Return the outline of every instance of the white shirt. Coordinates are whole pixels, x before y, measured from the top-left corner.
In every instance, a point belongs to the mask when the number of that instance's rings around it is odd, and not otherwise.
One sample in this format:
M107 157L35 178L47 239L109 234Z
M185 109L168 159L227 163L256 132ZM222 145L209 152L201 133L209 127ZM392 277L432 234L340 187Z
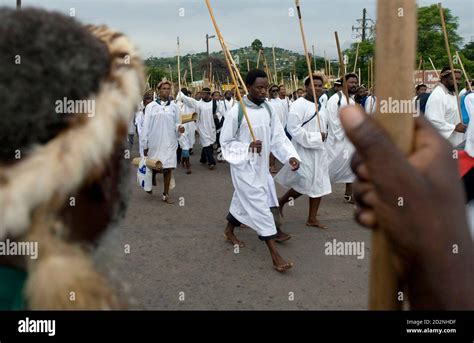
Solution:
M460 144L464 138L464 134L454 131L456 125L460 122L456 96L450 93L444 85L440 83L434 88L427 101L425 112L425 116L429 120L442 136L449 140L453 146Z

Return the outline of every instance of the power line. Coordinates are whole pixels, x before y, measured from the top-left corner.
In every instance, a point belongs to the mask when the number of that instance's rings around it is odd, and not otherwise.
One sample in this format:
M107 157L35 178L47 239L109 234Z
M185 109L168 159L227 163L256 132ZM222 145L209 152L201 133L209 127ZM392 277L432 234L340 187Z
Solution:
M367 14L367 11L364 7L362 15L362 18L356 20L360 26L352 26L352 32L355 32L354 37L355 38L361 38L361 42L365 41L370 38L373 37L374 29L374 21L370 18L369 18Z

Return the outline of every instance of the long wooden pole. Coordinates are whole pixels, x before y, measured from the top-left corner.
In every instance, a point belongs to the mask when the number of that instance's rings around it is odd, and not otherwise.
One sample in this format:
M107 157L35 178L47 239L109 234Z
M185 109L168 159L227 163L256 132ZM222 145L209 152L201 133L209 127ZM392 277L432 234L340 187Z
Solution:
M468 75L465 70L463 63L458 52L459 51L456 51L456 55L462 70L466 81L468 85L469 90L472 92L472 88L471 81Z
M247 71L250 71L250 66L249 59L247 59Z
M398 101L409 101L412 97L413 72L416 58L416 0L378 0L377 9L376 60L384 63L376 63L376 77L378 104L394 99ZM371 257L371 265L369 281L369 309L374 310L401 310L402 302L398 301L400 292L404 292L394 265L392 246L389 242L382 227L372 232ZM377 109L375 118L384 128L401 151L407 154L413 149L414 121L413 113L380 113ZM397 16L401 7L405 16ZM392 83L394 79L398 79L396 83Z
M343 85L343 92L346 98L347 104L348 106L350 103L348 91L347 85L347 81L345 78L346 73L345 69L345 65L344 63L338 35L337 30L335 33L334 31L335 37L337 50L338 52L339 64L339 68L342 73Z
M189 59L190 72L191 80L191 84L193 84L194 80L193 81L193 76L192 61L190 57Z
M438 3L439 10L441 19L442 28L444 36L445 45L449 61L450 68L453 81L454 84L455 94L457 101L458 112L460 123L463 123L462 118L459 97L459 93L458 86L456 80L455 74L452 57L450 49L449 42L445 21L444 15L444 11L442 5L442 3Z
M438 78L439 78L439 74L438 71L435 66L431 58L429 56L429 60L431 64L433 69L436 73Z
M358 42L356 50L356 54L354 64L353 73L356 73L357 67L358 58L359 48L360 42Z
M216 21L214 15L213 10L210 3L210 0L206 0L206 4L212 21L223 50L226 63L233 83L236 91L239 102L244 114L245 119L248 125L251 136L254 143L256 142L255 135L250 121L247 112L246 108L243 102L243 98L240 92L237 81L231 66L230 61L225 51L224 39L219 29Z
M313 97L315 108L315 113L318 114L317 117L318 121L317 122L320 133L324 133L321 126L320 120L320 116L318 113L318 97L314 86L313 71L312 73L311 62L309 56L305 37L303 24L300 7L299 0L295 0L295 3L297 10L301 34L308 70L310 81Z
M261 50L258 51L257 62L256 67L258 70L260 62L260 58Z
M181 79L180 62L180 48L179 37L177 37L177 60L178 78L178 93L181 89Z
M316 61L315 48L313 44L312 47L312 53L313 55L314 69L312 70L316 71L317 69L316 65Z
M278 84L278 80L276 64L275 48L276 47L272 46L273 63L274 71L274 76L275 74L274 81L277 85Z

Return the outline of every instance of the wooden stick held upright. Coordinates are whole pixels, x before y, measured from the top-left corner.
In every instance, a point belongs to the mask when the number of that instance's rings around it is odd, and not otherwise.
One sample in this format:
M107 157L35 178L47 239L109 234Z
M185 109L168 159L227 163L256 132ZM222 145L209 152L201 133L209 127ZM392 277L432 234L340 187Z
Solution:
M191 83L192 83L194 82L193 77L192 61L190 57L189 59L190 71Z
M428 58L431 64L433 69L436 73L438 78L439 78L439 74L438 71L435 66L431 58L430 57Z
M356 50L356 54L354 64L353 73L356 73L357 67L358 58L359 48L360 42L358 42Z
M347 82L345 78L346 73L345 66L343 59L342 52L340 46L339 39L337 31L333 34L335 34L336 44L338 53L339 63L339 67L342 73L343 88L343 92L346 98L347 104L349 105L350 103L347 85Z
M451 73L454 83L455 94L457 101L458 112L460 123L463 123L461 112L459 97L459 92L456 80L453 63L452 57L450 49L448 37L447 32L444 15L444 11L442 5L442 3L438 3L438 5L440 13L442 28L444 36L445 45L449 61L449 65L451 70Z
M456 51L456 55L462 70L466 81L468 85L469 90L472 92L472 87L470 79L468 75L465 70L463 63L459 55L458 51Z
M245 119L248 125L251 136L254 143L256 142L255 135L244 104L243 101L243 97L240 92L237 81L231 66L229 58L225 51L224 39L217 25L214 15L213 10L210 3L210 0L206 0L206 4L217 35L221 44L228 69L233 83L238 97L239 102L242 108Z
M377 0L377 15L376 60L384 63L376 63L376 78L378 103L387 102L391 98L397 101L404 101L411 100L412 96L413 71L415 66L416 54L416 0ZM401 310L402 302L398 301L398 291L404 291L394 265L392 246L387 239L382 228L372 231L372 242L371 265L369 281L369 310ZM393 141L403 153L408 154L413 148L414 118L412 113L379 113L380 106L378 104L375 117L379 124L383 126ZM403 9L404 16L398 16L399 9ZM396 79L396 84L392 81Z
M181 79L180 62L180 48L179 37L177 37L177 60L178 78L178 93L181 89Z
M318 98L316 92L314 85L313 72L312 73L311 62L309 56L305 37L300 7L299 2L299 0L295 0L295 3L297 10L301 34L308 70L310 81L315 107L315 113L318 113ZM320 119L320 115L318 114L317 116L318 122L317 120L318 126L318 127L321 133L324 133L321 126Z

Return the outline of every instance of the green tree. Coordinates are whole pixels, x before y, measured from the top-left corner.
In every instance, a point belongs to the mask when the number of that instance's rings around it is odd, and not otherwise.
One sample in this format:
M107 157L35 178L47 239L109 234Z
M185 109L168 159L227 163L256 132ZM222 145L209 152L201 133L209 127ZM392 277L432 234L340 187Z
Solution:
M445 47L444 37L441 23L441 19L438 6L436 5L418 7L417 34L417 62L422 55L424 60L428 62L428 56L432 59L436 67L440 69L450 64L449 62ZM459 49L462 39L457 33L458 25L458 18L451 13L450 9L444 7L444 14L451 51L453 53ZM431 66L426 66L426 69L431 69Z
M162 69L158 67L147 67L146 72L147 75L150 75L149 79L149 83L152 88L153 88L166 76L167 76L166 72Z
M258 53L259 50L263 48L263 44L262 43L259 39L255 39L251 44L252 49Z

